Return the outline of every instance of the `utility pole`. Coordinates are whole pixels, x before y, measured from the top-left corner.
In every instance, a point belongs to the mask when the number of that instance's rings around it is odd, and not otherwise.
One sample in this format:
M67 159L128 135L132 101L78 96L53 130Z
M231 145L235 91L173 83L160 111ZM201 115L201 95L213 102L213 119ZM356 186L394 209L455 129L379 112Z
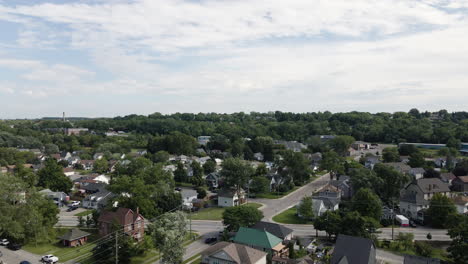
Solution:
M190 208L189 215L189 231L190 241L192 238L192 224L191 217L192 211Z
M391 211L392 215L392 240L394 240L394 215L395 217L394 208L394 203L392 199L392 213Z
M116 247L115 254L116 254L115 257L115 263L118 264L118 230L116 233L115 239L116 237L115 244L116 242L115 247Z

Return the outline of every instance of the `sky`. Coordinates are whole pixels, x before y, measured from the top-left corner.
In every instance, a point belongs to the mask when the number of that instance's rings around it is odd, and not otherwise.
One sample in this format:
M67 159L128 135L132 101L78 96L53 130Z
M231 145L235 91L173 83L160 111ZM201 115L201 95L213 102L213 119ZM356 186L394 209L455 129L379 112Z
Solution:
M306 112L323 111L342 112L353 111L384 112L407 111L412 108L433 111L444 109L451 111L468 111L468 0L215 0L0 0L0 118L33 118L47 116L60 116L63 111L69 116L106 117L134 114L189 112L257 112L276 111Z

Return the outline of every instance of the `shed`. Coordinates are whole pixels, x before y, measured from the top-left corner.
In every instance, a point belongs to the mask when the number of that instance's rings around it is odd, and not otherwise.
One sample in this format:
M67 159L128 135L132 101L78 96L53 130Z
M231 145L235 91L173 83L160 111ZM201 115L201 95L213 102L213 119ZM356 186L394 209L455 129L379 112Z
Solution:
M90 233L88 233L76 228L74 228L69 231L60 237L59 237L61 240L64 246L70 247L74 247L84 245L86 242Z

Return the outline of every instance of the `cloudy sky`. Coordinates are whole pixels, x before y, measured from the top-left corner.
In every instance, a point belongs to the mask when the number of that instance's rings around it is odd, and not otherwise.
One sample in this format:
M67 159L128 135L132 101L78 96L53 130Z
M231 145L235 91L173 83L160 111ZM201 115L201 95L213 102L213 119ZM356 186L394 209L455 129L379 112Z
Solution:
M105 0L0 0L0 118L59 116L64 111L70 116L109 116L152 113L265 111L276 110L300 112L323 111L406 111L414 107L424 110L467 110L468 86L468 0Z

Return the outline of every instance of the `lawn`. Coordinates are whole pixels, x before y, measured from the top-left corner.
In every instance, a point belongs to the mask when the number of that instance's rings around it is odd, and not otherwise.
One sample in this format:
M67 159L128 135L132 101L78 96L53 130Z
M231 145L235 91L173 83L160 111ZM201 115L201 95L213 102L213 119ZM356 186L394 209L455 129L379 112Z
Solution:
M88 210L81 212L74 215L75 216L83 216L83 217L88 215L91 214L92 214L93 210Z
M193 256L182 262L182 264L184 264L195 263L196 261L200 262L201 258L201 254L197 254Z
M293 192L299 188L301 188L296 186L295 187L287 192L275 192L263 194L258 194L257 193L256 198L273 199L278 199L283 197Z
M306 221L297 216L296 213L297 211L295 207L292 207L288 209L273 217L273 221L280 223L287 224L312 224L312 222L310 221Z
M40 255L52 254L58 257L61 262L64 262L78 257L89 253L96 245L92 242L98 239L98 235L89 230L83 230L90 233L92 234L88 238L88 242L84 246L73 248L65 247L61 244L59 239L54 240L52 243L48 243L38 244L37 246L33 243L28 244L23 246L23 249L29 252ZM61 228L57 230L57 237L63 234L69 230L68 228Z
M222 220L222 215L225 209L226 208L218 207L214 207L210 208L202 209L201 210L197 212L192 214L191 217L192 220ZM242 206L252 206L256 208L258 208L262 206L262 204L256 203L249 203L245 205Z

